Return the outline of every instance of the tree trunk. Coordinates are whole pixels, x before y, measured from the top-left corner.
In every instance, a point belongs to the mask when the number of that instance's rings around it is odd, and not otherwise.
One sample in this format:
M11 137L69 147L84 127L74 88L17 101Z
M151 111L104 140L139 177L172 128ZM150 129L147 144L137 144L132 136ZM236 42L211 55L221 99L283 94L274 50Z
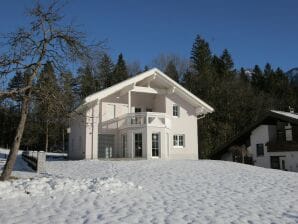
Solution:
M32 91L30 87L29 90L26 92L22 102L22 106L20 122L19 123L14 140L13 145L9 153L7 160L0 178L3 181L8 180L12 172L17 156L20 145L24 130L28 114L30 101Z
M49 132L48 127L48 119L46 122L46 132L45 147L45 152L48 152L48 143L49 137L48 130Z

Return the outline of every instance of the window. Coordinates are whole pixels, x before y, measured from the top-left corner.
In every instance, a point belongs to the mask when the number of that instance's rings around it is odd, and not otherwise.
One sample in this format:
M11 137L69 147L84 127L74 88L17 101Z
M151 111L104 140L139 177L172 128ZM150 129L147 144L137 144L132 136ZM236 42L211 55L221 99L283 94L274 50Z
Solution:
M137 113L141 112L141 108L135 108L135 113Z
M152 108L146 108L146 112L152 112L153 111Z
M264 144L258 144L256 145L257 149L257 156L264 156Z
M184 147L184 135L174 135L173 138L173 143L174 147Z
M178 117L179 117L179 111L180 113L179 108L179 106L174 104L173 107L173 116Z

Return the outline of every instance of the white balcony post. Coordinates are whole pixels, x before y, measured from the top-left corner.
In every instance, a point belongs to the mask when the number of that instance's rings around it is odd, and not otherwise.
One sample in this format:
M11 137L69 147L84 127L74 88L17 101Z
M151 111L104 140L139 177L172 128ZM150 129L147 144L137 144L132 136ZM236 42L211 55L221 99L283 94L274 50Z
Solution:
M128 91L128 112L131 113L131 91Z

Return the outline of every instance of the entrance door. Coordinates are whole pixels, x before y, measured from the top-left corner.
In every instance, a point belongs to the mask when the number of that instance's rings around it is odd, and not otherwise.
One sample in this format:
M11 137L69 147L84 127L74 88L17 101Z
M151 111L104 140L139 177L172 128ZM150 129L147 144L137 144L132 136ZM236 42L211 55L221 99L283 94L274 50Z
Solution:
M160 145L159 138L160 140L159 133L153 133L152 136L152 157L159 157L159 153L160 149L159 147Z
M142 157L142 133L135 133L135 157Z
M270 157L271 161L271 168L276 169L280 169L280 160L279 156L272 156Z

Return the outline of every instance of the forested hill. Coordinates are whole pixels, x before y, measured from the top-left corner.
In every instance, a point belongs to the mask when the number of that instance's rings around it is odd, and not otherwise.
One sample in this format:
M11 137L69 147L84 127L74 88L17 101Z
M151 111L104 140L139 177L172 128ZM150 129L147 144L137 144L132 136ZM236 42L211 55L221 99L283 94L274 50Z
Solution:
M298 86L292 80L297 80L297 68L286 73L279 68L272 68L269 63L265 65L254 65L250 68L235 69L232 57L228 50L224 49L220 55L216 55L211 51L208 43L202 37L197 36L190 51L189 59L184 59L178 55L169 55L165 54L153 60L152 66L157 66L173 79L179 82L193 93L215 108L215 112L199 120L200 155L206 159L217 147L227 141L254 121L266 111L270 109L274 109L287 111L289 106L293 107L298 111ZM23 148L54 151L67 149L67 138L66 129L68 125L68 113L76 107L84 97L108 87L140 72L147 70L148 66L141 70L138 63L127 63L121 53L115 63L106 52L94 63L87 63L74 74L70 72L58 73L50 63L45 64L38 79L35 83L29 116L21 146ZM13 140L15 130L19 121L21 105L21 100L16 97L14 100L6 100L1 102L0 115L0 147L10 147ZM9 84L9 89L21 88L26 79L26 74L16 74Z

